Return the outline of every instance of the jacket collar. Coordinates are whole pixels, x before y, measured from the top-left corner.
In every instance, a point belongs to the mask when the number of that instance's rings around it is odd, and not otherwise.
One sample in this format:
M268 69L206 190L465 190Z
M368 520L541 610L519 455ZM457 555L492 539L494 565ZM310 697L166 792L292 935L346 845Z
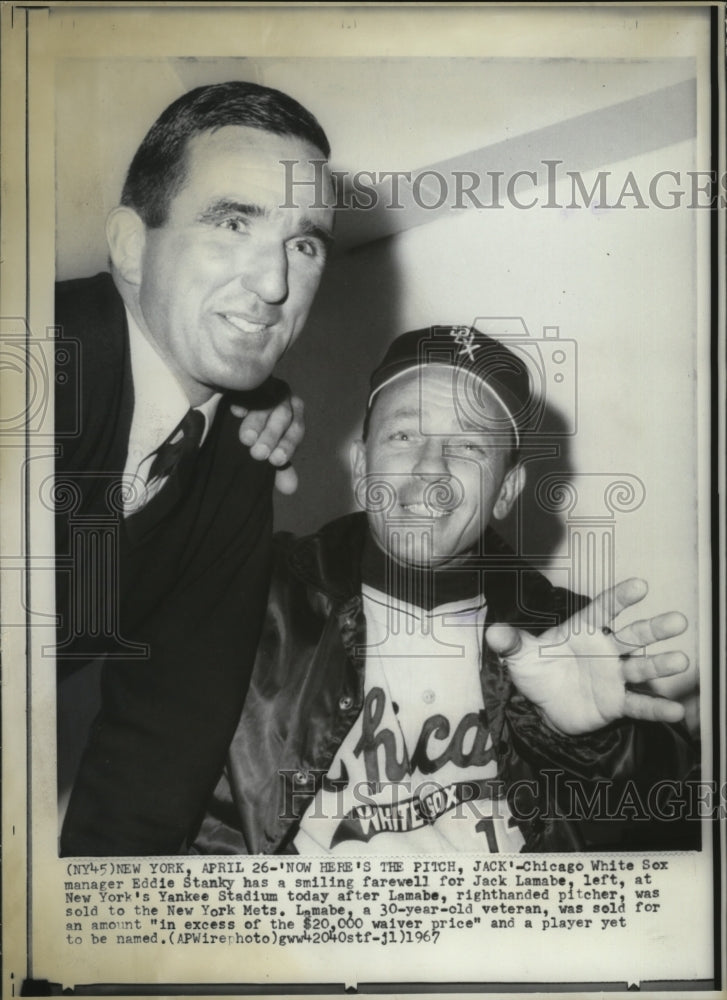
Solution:
M361 593L361 562L364 544L368 531L366 516L362 511L336 519L327 524L316 534L295 540L288 556L289 569L305 583L324 593L327 597L336 602L345 602Z
M336 604L344 603L361 595L362 559L368 528L365 512L357 512L337 519L327 524L315 534L294 541L288 557L289 568L303 582L319 591ZM518 581L523 573L537 577L522 559L517 557L497 533L488 526L485 535L486 560L492 562L492 568L485 568L484 590L488 605L490 620L502 620L512 615L512 609L518 606Z

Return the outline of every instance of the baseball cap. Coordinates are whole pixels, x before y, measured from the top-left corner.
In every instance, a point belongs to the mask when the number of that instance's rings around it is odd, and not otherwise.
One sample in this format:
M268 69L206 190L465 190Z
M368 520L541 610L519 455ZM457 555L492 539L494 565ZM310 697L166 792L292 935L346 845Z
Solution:
M371 375L367 411L371 407L378 393L407 372L432 366L444 366L459 372L471 374L486 391L498 401L509 417L518 447L533 400L531 380L527 366L518 356L498 341L472 327L457 325L437 325L401 334L392 342L381 362ZM468 399L465 391L461 403L476 412L476 401Z

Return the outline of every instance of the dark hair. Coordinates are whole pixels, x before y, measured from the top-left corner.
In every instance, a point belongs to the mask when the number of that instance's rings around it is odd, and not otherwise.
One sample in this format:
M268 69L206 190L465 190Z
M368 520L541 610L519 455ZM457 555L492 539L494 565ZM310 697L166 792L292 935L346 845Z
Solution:
M166 220L170 202L185 181L187 141L194 135L232 125L258 128L275 134L298 137L318 148L326 159L330 156L330 146L323 130L314 116L295 100L282 92L250 82L232 81L197 88L181 96L160 115L143 140L130 165L121 196L121 204L133 208L149 228L159 228Z

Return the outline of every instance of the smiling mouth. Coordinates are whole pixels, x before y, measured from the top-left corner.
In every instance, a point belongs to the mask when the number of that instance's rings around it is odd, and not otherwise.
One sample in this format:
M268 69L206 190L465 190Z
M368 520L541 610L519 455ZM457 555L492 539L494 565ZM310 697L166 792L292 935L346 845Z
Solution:
M431 507L424 503L417 502L415 503L400 503L399 505L403 511L414 516L432 519L438 519L447 517L453 512L450 510L444 510Z
M242 334L258 336L267 330L269 324L262 322L252 320L240 315L227 313L218 314L230 325Z

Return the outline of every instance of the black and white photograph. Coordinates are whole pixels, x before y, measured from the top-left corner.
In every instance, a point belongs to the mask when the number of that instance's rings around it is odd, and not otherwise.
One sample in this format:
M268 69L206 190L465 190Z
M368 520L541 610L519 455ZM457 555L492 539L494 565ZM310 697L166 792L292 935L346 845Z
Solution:
M3 231L2 373L4 668L4 856L7 995L216 995L299 992L627 992L718 995L723 985L724 689L721 576L724 320L724 11L719 5L407 6L123 5L101 9L63 3L6 10L3 80L23 84L24 110L3 97L4 135L14 139L2 176L15 197Z

